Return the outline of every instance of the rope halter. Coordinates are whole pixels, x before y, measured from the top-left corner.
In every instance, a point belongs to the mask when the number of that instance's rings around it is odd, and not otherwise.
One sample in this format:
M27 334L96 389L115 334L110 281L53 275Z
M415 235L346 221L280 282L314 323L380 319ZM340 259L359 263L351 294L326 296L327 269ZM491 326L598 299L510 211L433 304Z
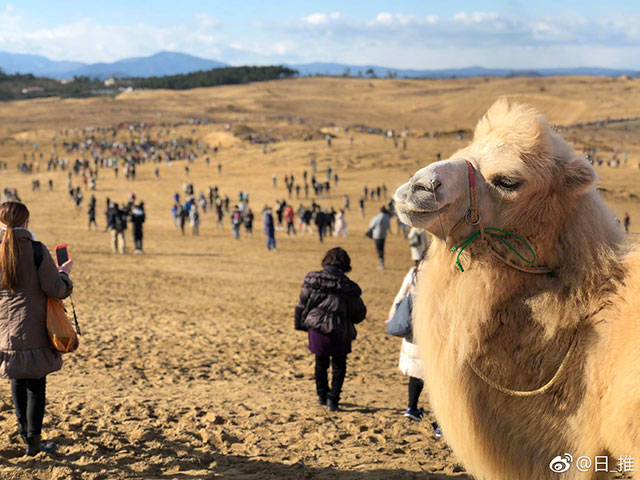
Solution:
M457 222L449 232L448 236L451 237L466 224L474 227L478 225L478 230L465 239L462 243L450 249L453 252L457 252L455 263L460 271L465 272L459 259L462 252L475 240L479 237L487 243L493 256L505 264L524 273L543 274L551 272L548 267L521 266L509 260L502 254L495 249L491 242L487 241L485 233L497 239L504 244L518 256L521 260L530 265L534 264L537 260L535 252L529 243L523 238L512 232L492 227L482 227L481 218L482 220L478 199L478 194L475 170L470 161L465 160L467 165L469 192L469 206L467 211L463 217ZM527 248L531 254L532 259L530 260L521 255L508 241L495 232L512 236L521 241Z

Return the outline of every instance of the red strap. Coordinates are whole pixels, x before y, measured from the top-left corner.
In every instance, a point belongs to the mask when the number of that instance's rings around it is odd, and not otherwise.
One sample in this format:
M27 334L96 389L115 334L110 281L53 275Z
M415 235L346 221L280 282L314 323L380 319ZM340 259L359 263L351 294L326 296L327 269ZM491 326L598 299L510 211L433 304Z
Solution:
M465 160L467 164L468 168L468 172L469 188L476 188L476 180L474 168L472 164L467 160Z
M469 207L466 213L454 226L449 232L448 236L453 236L462 227L467 224L476 226L480 220L480 216L478 204L478 196L477 192L475 171L473 166L470 161L466 160L468 171L469 193L469 200L470 202ZM480 232L483 232L482 228Z

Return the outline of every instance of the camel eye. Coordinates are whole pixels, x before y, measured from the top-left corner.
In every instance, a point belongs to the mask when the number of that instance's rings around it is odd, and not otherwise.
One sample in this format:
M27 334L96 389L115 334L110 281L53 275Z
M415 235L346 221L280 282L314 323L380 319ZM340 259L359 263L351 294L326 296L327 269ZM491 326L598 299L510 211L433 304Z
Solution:
M508 191L514 191L520 186L521 182L504 177L497 177L492 180L492 184L497 187L503 190Z

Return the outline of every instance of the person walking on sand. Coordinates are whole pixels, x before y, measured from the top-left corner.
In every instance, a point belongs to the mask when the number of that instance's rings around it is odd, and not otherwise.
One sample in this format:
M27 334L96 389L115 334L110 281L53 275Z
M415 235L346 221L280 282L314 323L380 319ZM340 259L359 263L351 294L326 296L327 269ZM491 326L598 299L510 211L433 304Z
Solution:
M90 232L92 224L94 225L95 229L95 231L98 231L98 228L96 220L96 201L94 196L92 196L89 204L88 213L89 220L88 221L88 227Z
M263 212L263 218L264 230L267 241L266 245L268 250L272 249L276 252L275 229L274 220L271 207L266 206Z
M126 230L127 222L125 212L119 208L117 203L112 202L107 211L108 220L107 221L108 228L111 232L111 246L114 253L118 252L124 255L126 246L124 232Z
M176 203L172 206L171 210L171 214L174 222L174 226L176 230L180 228L179 212L180 206L180 205Z
M288 236L292 231L295 236L296 232L294 221L295 223L295 213L291 205L287 205L284 211L283 216L286 222L286 232Z
M62 299L71 295L73 285L69 277L73 263L70 259L60 267L56 266L47 248L35 240L29 228L29 212L26 206L17 202L6 202L0 206L0 221L4 227L1 232L0 261L0 376L11 380L11 388L18 426L18 432L26 445L26 455L35 457L39 452L52 453L57 447L53 442L43 443L41 437L46 401L46 376L62 368L62 356L51 348L46 326L46 311L47 297Z
M284 210L286 206L286 202L284 200L282 201L276 201L277 209L276 208L277 222L277 229L279 230L283 230L282 224L283 222L283 216Z
M232 232L235 239L239 241L240 232L240 228L243 222L243 216L238 205L235 205L233 210L231 214Z
M224 224L223 220L224 216L224 210L222 200L218 199L215 204L216 208L216 216L217 214L216 227L218 229L224 229Z
M403 338L400 351L399 364L399 369L404 375L409 377L408 388L408 406L403 415L412 420L419 422L423 420L424 410L417 405L424 386L424 375L418 347L412 339ZM390 322L403 299L408 295L414 295L416 280L420 267L420 260L417 265L411 268L406 275L398 292L392 303L386 323ZM435 421L432 425L436 437L441 437L442 433L437 423ZM408 312L410 316L412 312Z
M410 248L411 257L415 264L416 267L424 256L425 253L429 246L426 231L420 228L412 227L409 232L407 237Z
M134 254L143 254L143 225L146 219L144 208L144 202L142 202L137 206L133 207L131 214L131 222L133 225L134 250Z
M345 212L343 208L336 213L335 220L335 225L334 236L338 237L341 232L343 232L344 237L347 237L347 224L345 216Z
M192 229L192 236L198 236L199 234L200 216L196 204L192 203L189 210L189 222Z
M254 215L250 207L245 213L243 219L245 228L246 236L252 238L253 232L253 227Z
M628 213L626 211L625 214L623 218L623 222L624 228L626 233L629 233L630 217Z
M329 224L328 217L327 213L322 210L324 209L318 208L315 214L315 218L314 222L318 231L319 239L320 242L323 243L326 232L327 225Z
M179 225L181 232L181 233L184 237L185 231L185 226L187 219L189 216L189 212L186 207L185 205L179 205L178 203L179 213L178 211L179 217Z
M304 278L299 303L295 310L295 324L297 329L308 331L308 348L316 356L315 373L316 390L319 406L327 405L330 411L339 411L339 404L346 373L347 356L351 351L351 345L357 334L355 326L366 318L367 309L361 297L362 292L359 286L345 275L351 270L350 257L344 249L337 247L328 251L321 262L322 270L309 272ZM331 389L328 382L328 369L330 364L332 368Z
M390 228L390 221L388 211L384 205L377 216L372 219L369 225L369 229L371 233L371 237L374 240L377 252L380 262L378 269L385 269L384 256L385 239Z

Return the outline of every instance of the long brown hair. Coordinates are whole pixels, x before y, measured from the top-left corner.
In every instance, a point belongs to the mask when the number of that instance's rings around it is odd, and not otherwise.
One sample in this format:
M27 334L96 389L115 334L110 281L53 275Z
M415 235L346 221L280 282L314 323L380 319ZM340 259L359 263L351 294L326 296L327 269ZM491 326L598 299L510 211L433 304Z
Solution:
M0 207L0 220L6 227L0 248L0 265L2 269L2 284L10 289L15 293L19 283L20 277L20 273L18 268L20 255L19 245L14 233L14 228L24 227L23 226L29 218L29 212L26 206L19 202L4 202Z

